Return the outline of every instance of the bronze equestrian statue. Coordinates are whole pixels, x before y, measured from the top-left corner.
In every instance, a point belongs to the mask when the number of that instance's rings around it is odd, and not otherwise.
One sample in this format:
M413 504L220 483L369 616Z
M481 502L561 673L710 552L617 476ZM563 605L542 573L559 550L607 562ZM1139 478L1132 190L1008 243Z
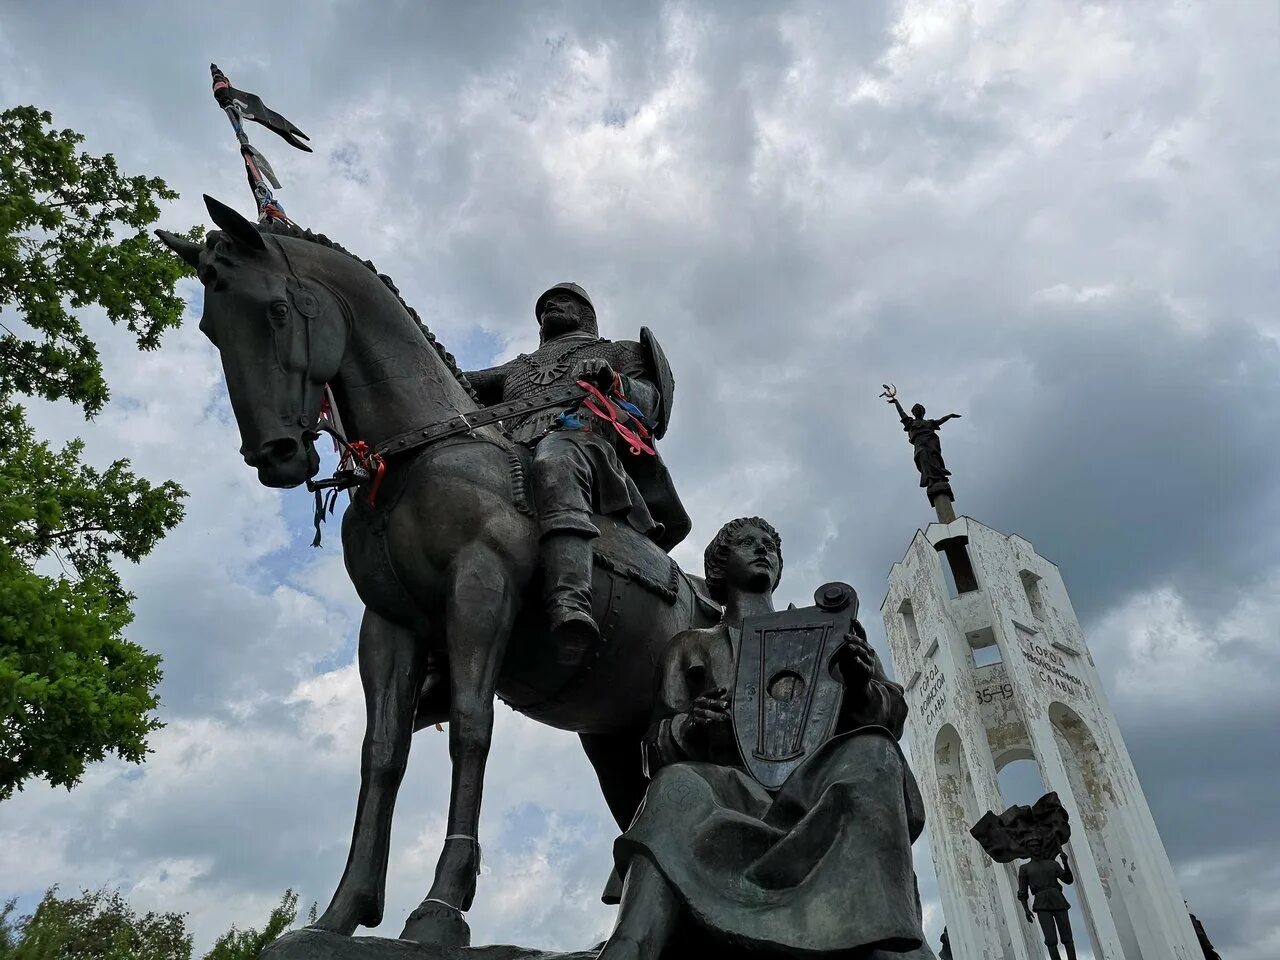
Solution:
M259 227L217 201L205 198L217 231L202 246L162 232L164 242L195 269L206 290L200 328L218 349L242 441L241 454L268 487L296 487L311 479L320 468L315 446L326 385L331 390L348 440L367 444L371 474L342 517L343 561L365 607L357 656L368 710L359 795L349 859L333 899L315 926L344 934L382 922L393 807L415 729L447 719L452 773L446 837L432 886L405 926L403 938L457 945L470 941L463 914L472 903L480 857L477 827L496 696L532 719L578 733L612 813L622 827L630 823L645 789L640 746L653 706L650 679L671 636L720 619L700 580L683 573L664 551L688 529L674 496L665 504L635 496L663 471L653 457L644 469L616 472L621 456L599 437L559 437L539 455L519 439L534 440L546 426L517 416L536 407L512 364L476 375L482 400L454 360L400 298L390 281L325 238L282 223ZM543 302L544 346L529 359L530 377L554 383L566 371L603 380L615 374L658 437L670 413L670 388L657 365L659 349L583 338L579 358L571 327L589 333L584 294ZM587 469L593 472L592 504L617 508L613 515L583 516L588 489L528 491L528 484ZM483 419L482 402L498 394L510 400L515 437ZM550 612L541 601L540 541L551 551ZM545 363L547 348L569 354Z

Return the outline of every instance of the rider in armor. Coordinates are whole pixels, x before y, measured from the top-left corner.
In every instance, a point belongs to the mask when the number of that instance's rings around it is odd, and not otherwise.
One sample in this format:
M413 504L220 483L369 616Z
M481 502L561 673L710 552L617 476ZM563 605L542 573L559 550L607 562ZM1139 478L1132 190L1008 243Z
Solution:
M593 512L618 517L668 551L686 535L691 525L659 456L633 452L610 422L581 407L574 411L542 410L504 421L514 440L533 448L532 485L539 518L547 611L554 641L563 649L581 656L600 636L591 614L592 540L601 533L592 518ZM466 374L484 406L536 395L552 384L586 379L606 393L621 391L623 398L640 411L653 438L661 438L669 420L674 384L664 355L647 328L642 328L640 342L610 341L599 336L594 306L583 288L575 283L560 283L545 291L536 301L535 314L541 329L539 349L496 367Z

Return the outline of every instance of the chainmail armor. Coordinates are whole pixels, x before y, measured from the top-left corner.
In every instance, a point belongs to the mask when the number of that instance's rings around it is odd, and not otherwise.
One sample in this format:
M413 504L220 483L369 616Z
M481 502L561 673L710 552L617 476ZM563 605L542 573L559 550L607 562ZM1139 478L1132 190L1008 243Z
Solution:
M505 373L502 401L516 400L538 393L549 385L569 380L578 361L595 358L605 359L616 372L638 379L650 380L641 345L631 341L612 341L600 338L570 336L556 339L528 355L523 354L503 365ZM531 443L555 423L560 412L553 409L536 412L504 423L513 438L520 443ZM581 418L592 422L592 429L609 438L613 436L613 429L584 410L580 414Z

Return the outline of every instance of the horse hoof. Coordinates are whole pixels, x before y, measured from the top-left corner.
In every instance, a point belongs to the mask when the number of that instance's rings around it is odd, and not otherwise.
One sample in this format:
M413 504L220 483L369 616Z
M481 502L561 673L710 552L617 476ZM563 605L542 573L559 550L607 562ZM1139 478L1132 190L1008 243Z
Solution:
M314 923L306 928L347 936L351 936L359 926L376 927L380 925L382 918L382 908L375 898L343 898L335 897L334 901Z
M469 947L471 943L471 931L461 912L449 905L433 901L426 901L413 911L400 935L400 939L436 946L451 948Z

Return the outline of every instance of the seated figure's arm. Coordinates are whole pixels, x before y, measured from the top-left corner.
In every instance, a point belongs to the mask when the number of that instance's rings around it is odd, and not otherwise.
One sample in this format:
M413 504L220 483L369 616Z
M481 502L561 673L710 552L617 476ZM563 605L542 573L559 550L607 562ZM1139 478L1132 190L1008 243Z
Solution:
M689 714L684 712L656 721L651 727L645 739L645 774L651 779L662 766L685 760L696 759L697 750L689 735L691 729Z
M858 670L851 657L855 644L848 644L837 653L836 660L846 685L838 730L845 731L864 726L882 726L889 730L897 740L903 736L908 709L902 686L888 679L877 654L862 640L862 647L869 656L871 666L870 675L863 674L864 682L858 683Z
M483 406L490 406L501 402L506 378L508 373L508 365L504 365L468 372L464 374L472 386L476 391L479 403Z
M687 662L686 651L689 632L676 635L668 646L659 669L658 690L655 698L654 719L644 739L643 748L645 772L650 779L662 766L678 761L701 758L701 750L691 722L694 696L689 689L686 674Z
M846 722L841 725L846 729L872 725L886 727L897 740L903 735L908 710L901 686L887 679L872 679L861 692L853 691L847 692L843 711Z

